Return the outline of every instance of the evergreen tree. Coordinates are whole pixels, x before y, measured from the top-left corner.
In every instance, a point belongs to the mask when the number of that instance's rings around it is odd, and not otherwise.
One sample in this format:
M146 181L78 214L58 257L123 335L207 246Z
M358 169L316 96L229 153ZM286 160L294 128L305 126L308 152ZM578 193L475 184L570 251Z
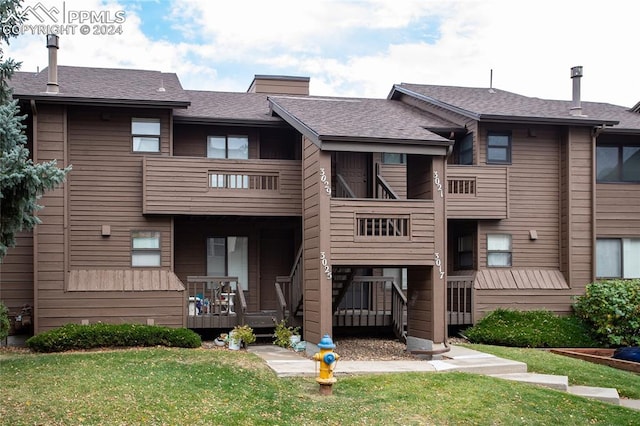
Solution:
M0 261L6 254L9 247L15 246L15 233L24 230L30 230L40 222L35 213L42 208L36 202L46 190L51 190L62 183L71 168L59 169L55 160L44 163L34 163L29 157L29 152L26 146L27 138L24 132L26 126L22 123L26 117L20 114L17 100L12 99L12 91L8 82L21 65L10 58L4 59L3 45L0 45ZM21 0L0 0L0 21L2 25L10 27L21 24L24 19L18 13L21 8ZM0 40L8 45L12 35L0 30Z

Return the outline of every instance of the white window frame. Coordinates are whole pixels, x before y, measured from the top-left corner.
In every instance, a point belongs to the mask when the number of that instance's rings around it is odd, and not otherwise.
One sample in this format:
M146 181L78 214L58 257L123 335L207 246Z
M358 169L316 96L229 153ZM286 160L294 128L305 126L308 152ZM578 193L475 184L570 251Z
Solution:
M596 239L596 259L595 272L598 279L620 278L627 279L640 278L640 242L640 238L615 238L604 237ZM612 273L604 273L603 269L605 265L603 265L605 258L600 256L602 250L608 249L605 243L612 243L617 244L617 254L618 258L613 261L618 264L613 267L617 270ZM610 249L606 254L611 254Z
M507 268L512 267L513 263L513 240L511 234L501 233L486 234L487 250L487 267L502 267ZM499 237L501 238L508 237L508 249L502 248L492 248L492 237ZM507 259L509 260L504 264L501 262L496 262L494 258L502 258L504 254L508 254ZM499 255L501 256L492 256L492 254Z
M133 117L131 120L132 146L132 152L153 153L160 153L160 143L161 123L159 118L139 118ZM150 124L157 125L157 129L144 129L136 128L136 125L142 125L145 127ZM145 142L155 144L154 148L151 149L147 148L143 148Z
M131 263L132 267L160 267L162 262L161 255L161 234L159 231L147 230L136 230L131 232Z

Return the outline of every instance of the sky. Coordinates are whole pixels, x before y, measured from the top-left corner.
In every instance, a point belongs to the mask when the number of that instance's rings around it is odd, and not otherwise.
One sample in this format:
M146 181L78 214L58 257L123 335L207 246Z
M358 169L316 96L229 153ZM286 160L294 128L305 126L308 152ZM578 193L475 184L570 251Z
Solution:
M28 27L21 27L9 46L3 46L5 56L22 62L22 71L40 71L48 65L44 34L50 29L60 32L59 65L146 69L176 73L185 89L245 92L256 74L310 76L310 93L317 96L386 97L395 83L412 83L496 88L545 99L571 99L570 67L583 65L582 99L631 107L640 101L640 50L637 32L640 2L633 0L584 1L566 0L268 0L64 0L26 0L22 5L36 8L26 13Z

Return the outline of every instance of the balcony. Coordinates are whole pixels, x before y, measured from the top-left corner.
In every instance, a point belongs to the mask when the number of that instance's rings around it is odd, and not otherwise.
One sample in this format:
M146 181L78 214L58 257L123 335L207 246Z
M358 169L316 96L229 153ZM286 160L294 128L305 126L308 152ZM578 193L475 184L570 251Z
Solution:
M447 170L447 202L447 219L504 219L508 217L508 167L482 166L468 166L448 165Z
M353 265L370 265L373 259L377 265L399 265L428 264L434 260L434 233L435 227L433 202L428 200L347 199L333 198L331 202L331 259L334 264Z
M223 215L272 216L301 216L301 162L296 160L219 160L197 157L145 157L143 163L143 214Z

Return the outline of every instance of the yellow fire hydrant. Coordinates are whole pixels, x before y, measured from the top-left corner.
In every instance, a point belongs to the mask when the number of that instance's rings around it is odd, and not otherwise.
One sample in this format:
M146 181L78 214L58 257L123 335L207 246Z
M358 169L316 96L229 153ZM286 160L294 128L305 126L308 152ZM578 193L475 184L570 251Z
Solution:
M320 395L332 395L332 385L337 381L333 374L337 361L340 357L337 353L333 352L335 345L329 335L325 333L318 345L320 351L313 355L313 359L321 364L320 365L319 374L316 380L320 385Z

